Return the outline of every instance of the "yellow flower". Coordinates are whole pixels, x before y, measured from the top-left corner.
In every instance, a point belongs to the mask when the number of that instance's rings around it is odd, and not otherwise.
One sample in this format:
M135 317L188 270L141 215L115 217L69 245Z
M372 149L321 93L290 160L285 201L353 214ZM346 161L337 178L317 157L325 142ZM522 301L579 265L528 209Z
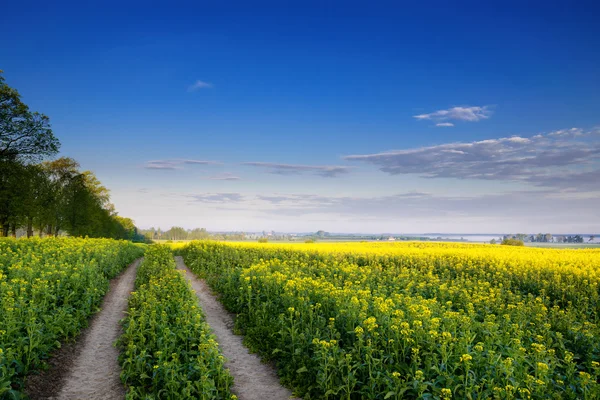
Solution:
M462 363L466 363L471 361L472 360L472 356L469 354L463 354L460 358L460 362Z
M451 390L447 388L443 388L442 390L441 388L441 397L443 400L447 400L452 398L452 392Z

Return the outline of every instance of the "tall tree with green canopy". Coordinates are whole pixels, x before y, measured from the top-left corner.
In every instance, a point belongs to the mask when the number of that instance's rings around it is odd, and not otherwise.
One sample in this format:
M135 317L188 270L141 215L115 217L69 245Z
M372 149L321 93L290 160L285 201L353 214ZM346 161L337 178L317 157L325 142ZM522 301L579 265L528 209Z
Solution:
M48 236L63 233L75 236L126 238L132 240L139 240L138 233L133 221L127 218L118 217L110 200L109 192L90 170L81 172L79 163L71 158L64 157L36 164L45 158L57 154L60 143L51 130L48 117L42 114L30 111L28 106L24 104L18 91L7 84L0 69L0 236L16 235L17 229L25 226L28 238L32 236L34 227L39 229L40 237L44 231Z
M22 102L19 92L7 84L3 75L3 71L0 70L0 229L0 235L8 236L10 226L14 236L18 224L31 222L22 220L25 205L30 212L32 204L31 199L25 198L32 193L25 187L31 171L27 166L29 163L38 161L45 157L57 154L60 145L58 140L54 135L50 127L49 118L42 114L30 111L28 106Z
M30 111L28 106L21 101L21 97L18 91L6 84L3 73L0 69L0 160L38 161L45 156L51 156L57 153L60 146L59 142L52 132L49 119L46 115Z

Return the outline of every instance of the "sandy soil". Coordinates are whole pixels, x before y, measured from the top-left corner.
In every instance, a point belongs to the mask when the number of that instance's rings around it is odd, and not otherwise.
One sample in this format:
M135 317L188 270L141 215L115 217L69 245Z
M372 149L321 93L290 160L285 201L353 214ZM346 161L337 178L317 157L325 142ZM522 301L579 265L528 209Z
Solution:
M39 375L28 377L26 393L33 399L123 399L125 395L125 389L120 380L120 367L117 360L119 352L113 345L122 332L119 322L124 317L130 292L134 290L134 284L137 268L141 261L141 259L134 262L119 276L111 281L110 289L103 301L101 311L95 315L76 343L63 346L50 361L51 369Z
M235 335L232 330L234 325L233 316L223 308L204 281L197 278L184 264L182 257L176 257L177 268L185 271L188 278L199 299L200 305L212 330L215 335L220 348L227 361L226 365L234 379L234 385L231 390L241 400L282 400L289 399L292 395L291 391L281 385L275 371L270 365L264 364L256 354L252 354L242 343L242 337Z

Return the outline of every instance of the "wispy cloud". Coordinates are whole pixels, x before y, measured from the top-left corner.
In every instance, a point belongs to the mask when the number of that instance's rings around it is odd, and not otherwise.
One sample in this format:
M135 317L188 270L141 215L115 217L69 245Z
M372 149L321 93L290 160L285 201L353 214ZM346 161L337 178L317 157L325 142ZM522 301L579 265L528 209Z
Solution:
M169 159L165 160L154 160L146 162L144 168L148 169L167 170L178 170L183 169L183 165L221 165L222 163L215 161L204 160L184 159Z
M440 122L451 120L474 122L489 118L492 113L488 106L467 106L463 107L459 106L444 110L439 110L431 113L415 115L414 118L421 120L441 121ZM438 123L436 126L446 127L454 125L452 124L442 124Z
M186 195L186 197L192 198L195 202L206 203L222 203L239 202L243 200L244 196L239 193L205 193L201 194Z
M181 168L178 163L175 163L171 161L165 160L156 160L154 161L149 161L145 164L144 168L148 169L167 170L172 170L181 169Z
M180 162L183 164L198 165L219 165L223 164L221 162L206 160L205 160L183 159L181 160L174 160Z
M454 125L453 123L447 122L443 122L439 123L436 123L436 126L439 127L453 127Z
M428 178L449 178L512 181L548 187L600 189L600 141L594 131L585 131L576 128L567 130L537 135L529 138L517 136L463 143L451 143L434 146L384 152L373 154L344 156L347 161L361 161L378 166L381 171L394 175L399 174L414 174Z
M262 162L244 162L243 165L265 168L268 173L286 175L290 175L299 174L307 172L324 177L336 177L343 174L349 173L352 167L344 166L324 166L302 165Z
M238 181L242 179L242 178L231 173L227 172L225 173L220 174L213 176L211 176L204 179L208 180L212 180L231 181Z
M213 86L212 84L204 81L198 80L196 82L188 87L188 91L191 92L197 91L197 90L201 89L212 88Z

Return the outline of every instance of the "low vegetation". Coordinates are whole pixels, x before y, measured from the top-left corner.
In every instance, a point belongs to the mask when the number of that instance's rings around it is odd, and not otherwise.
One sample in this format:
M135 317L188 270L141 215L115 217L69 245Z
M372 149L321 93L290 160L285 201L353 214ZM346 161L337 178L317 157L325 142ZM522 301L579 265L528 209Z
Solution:
M164 399L228 399L233 398L229 390L233 380L223 365L224 360L198 306L197 299L184 276L175 269L175 264L170 248L156 245L148 249L143 262L137 271L136 290L130 297L128 316L124 322L124 333L118 342L122 352L120 360L122 368L121 378L128 388L127 399L159 398Z
M143 248L129 242L104 239L59 239L29 240L0 239L0 398L20 398L23 387L23 378L31 371L41 367L52 352L60 346L60 342L75 337L87 323L88 317L97 310L109 285L109 279L115 276L134 260L142 255Z
M504 239L501 243L502 245L513 246L523 246L525 245L523 241L518 239L514 239L508 238L509 239Z
M399 244L303 244L299 245L223 244L211 242L195 242L181 250L189 267L207 280L220 295L225 306L238 315L237 328L243 332L247 343L266 358L276 362L283 381L306 399L389 399L415 398L595 399L600 397L600 338L599 318L600 250L561 250L481 245L405 243Z

